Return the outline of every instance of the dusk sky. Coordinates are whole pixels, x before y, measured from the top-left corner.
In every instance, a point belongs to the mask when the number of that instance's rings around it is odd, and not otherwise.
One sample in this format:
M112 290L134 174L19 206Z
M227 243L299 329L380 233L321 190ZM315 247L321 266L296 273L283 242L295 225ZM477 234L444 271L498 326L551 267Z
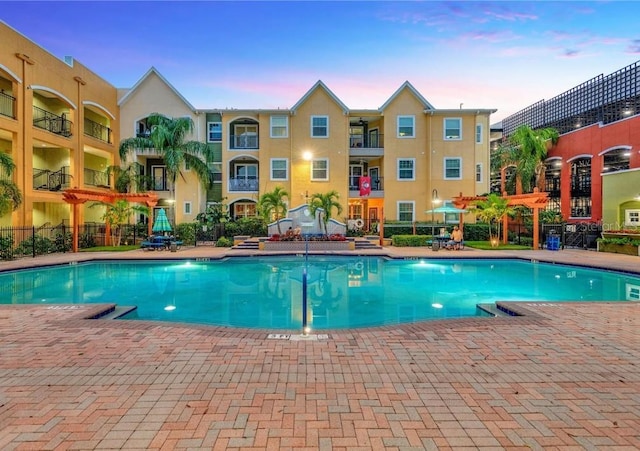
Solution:
M541 99L549 99L601 73L605 75L640 60L639 3L623 1L452 2L418 1L395 2L373 1L327 2L315 1L247 2L215 1L15 2L0 1L0 19L59 58L70 55L117 87L131 87L153 66L196 108L290 108L320 79L350 108L377 109L408 79L435 108L495 108L499 111L490 118L493 123Z

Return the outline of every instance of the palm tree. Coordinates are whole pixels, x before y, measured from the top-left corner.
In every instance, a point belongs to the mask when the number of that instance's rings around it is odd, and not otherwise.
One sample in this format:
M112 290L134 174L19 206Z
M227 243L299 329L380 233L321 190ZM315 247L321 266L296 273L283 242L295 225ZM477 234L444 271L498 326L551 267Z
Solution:
M122 226L128 222L133 213L142 213L148 215L150 210L147 207L139 205L133 205L124 199L120 199L113 204L102 202L97 202L91 205L91 207L104 206L106 210L102 218L111 228L112 242L116 247L120 245L122 237Z
M545 167L544 163L549 147L557 142L559 138L558 130L551 128L546 128L534 130L528 126L524 125L517 128L513 134L509 136L506 142L501 145L492 157L492 170L501 170L509 166L515 167L515 184L516 194L533 192L533 188L538 187L542 192L544 188L544 177Z
M339 197L339 193L333 189L327 193L316 193L312 195L309 206L309 210L314 217L319 209L320 210L324 211L319 218L322 222L325 236L328 236L328 223L332 216L332 210L335 208L338 215L342 213L343 208L338 201Z
M282 235L280 224L280 219L286 216L287 212L287 205L285 201L289 194L284 188L278 186L271 192L264 193L259 199L258 204L258 209L265 220L268 221L275 219L277 225L278 233Z
M107 167L107 174L109 177L114 176L114 187L116 191L120 193L145 192L147 189L149 178L148 176L141 175L143 171L143 165L137 162L133 162L125 166L118 166L116 165Z
M213 160L213 151L207 144L196 141L187 141L186 136L194 131L194 121L188 117L170 118L154 112L147 119L147 124L151 129L149 136L130 138L121 141L119 151L121 159L126 160L130 153L141 152L157 153L163 158L168 179L170 183L171 198L175 200L175 183L178 176L185 180L182 169L186 165L195 172L204 189L208 189L211 183L211 177L207 162Z
M471 209L481 221L486 222L489 226L489 231L490 243L494 248L498 245L501 229L501 223L503 218L507 215L513 214L513 208L508 206L508 199L500 196L494 193L490 193L485 200L478 201Z
M17 209L22 204L22 193L16 184L11 180L11 176L16 167L10 155L4 152L0 152L0 217Z

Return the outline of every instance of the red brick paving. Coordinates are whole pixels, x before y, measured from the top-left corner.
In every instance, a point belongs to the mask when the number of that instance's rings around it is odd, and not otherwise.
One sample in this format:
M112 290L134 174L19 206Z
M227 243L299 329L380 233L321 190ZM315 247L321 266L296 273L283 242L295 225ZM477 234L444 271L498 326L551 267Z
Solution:
M518 306L527 316L438 321L390 328L330 332L328 340L267 340L267 332L141 322L82 319L99 311L104 306L83 306L77 309L50 309L40 306L0 306L0 449L25 449L291 449L356 450L387 449L410 450L545 449L640 450L640 302L609 303L528 304ZM600 261L596 254L547 253L558 260ZM622 259L618 266L625 269L638 261ZM536 259L548 256L544 253L530 254Z

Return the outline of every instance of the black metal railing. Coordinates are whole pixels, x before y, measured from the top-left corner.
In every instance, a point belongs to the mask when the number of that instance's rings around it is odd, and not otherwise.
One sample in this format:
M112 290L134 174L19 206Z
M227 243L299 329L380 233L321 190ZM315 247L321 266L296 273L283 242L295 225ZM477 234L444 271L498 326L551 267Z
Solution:
M383 139L383 134L374 135L360 134L350 134L349 139L349 144L351 148L384 148Z
M84 118L84 134L90 136L106 143L112 143L112 130L108 127L102 124L96 122L90 119Z
M371 178L371 191L384 191L383 177L377 177L375 178ZM360 176L349 176L349 191L359 190L360 188L359 181L360 183Z
M146 190L157 191L171 191L173 186L170 180L165 177L149 177L146 181Z
M69 187L72 177L69 173L69 166L65 166L56 171L54 171L47 169L43 169L33 168L33 188L37 190L58 191Z
M60 116L48 111L35 106L33 106L33 126L43 129L52 133L68 137L72 136L72 131L73 123L67 119L64 113Z
M109 177L107 173L103 171L99 171L87 168L84 168L84 184L90 186L95 186L97 187L110 188Z
M231 149L258 149L258 135L231 135Z
M229 191L258 191L259 183L259 179L235 178L231 178L229 181Z
M0 115L6 116L15 119L16 117L16 98L10 95L3 91L0 91Z

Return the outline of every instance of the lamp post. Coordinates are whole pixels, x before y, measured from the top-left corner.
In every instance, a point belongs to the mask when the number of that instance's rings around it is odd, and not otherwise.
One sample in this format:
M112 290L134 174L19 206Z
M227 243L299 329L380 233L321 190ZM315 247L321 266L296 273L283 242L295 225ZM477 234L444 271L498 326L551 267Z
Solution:
M440 204L441 201L438 196L438 190L434 188L432 191L431 199L432 203L432 209L431 207L432 215L432 240L434 239L435 235L435 225L434 227L435 217L434 210L436 207L436 205Z
M308 269L308 249L309 233L315 222L302 222L301 224L303 231L303 235L305 242L305 264L303 268L302 285L302 335L307 336L309 331L308 322L308 308L307 291ZM304 211L305 216L310 216L310 211L307 207Z

